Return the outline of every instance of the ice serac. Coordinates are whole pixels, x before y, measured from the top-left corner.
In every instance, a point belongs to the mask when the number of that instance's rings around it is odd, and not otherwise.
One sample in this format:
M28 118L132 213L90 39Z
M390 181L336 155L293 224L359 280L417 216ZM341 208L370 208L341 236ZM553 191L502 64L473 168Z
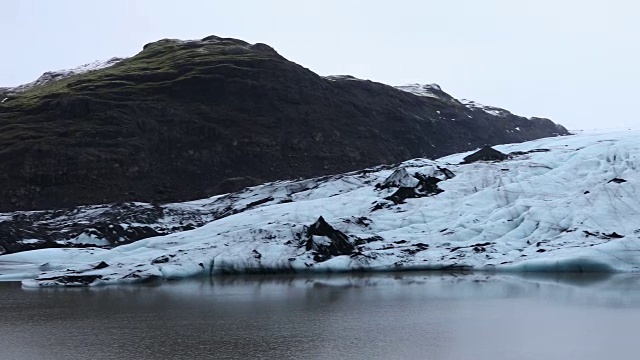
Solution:
M162 218L167 229L170 222L184 223L180 215L209 213L213 220L197 228L145 239L108 249L94 247L32 250L0 256L0 279L25 279L24 286L86 286L233 273L375 271L418 269L467 269L488 271L541 272L640 272L640 130L604 133L584 133L572 136L548 138L520 144L497 145L494 149L510 156L502 161L462 162L472 151L433 160L419 158L391 166L384 166L338 175L303 180L268 183L235 193L192 202L171 204L175 217ZM431 177L441 191L420 197L407 197L401 203L386 199L403 186L382 188L375 186L406 172L427 179ZM133 224L121 217L119 225L125 228ZM96 210L88 207L78 212Z
M191 200L234 191L268 181L314 177L345 172L383 164L391 164L417 157L434 158L483 146L567 134L567 130L549 120L523 118L507 113L498 116L468 107L435 85L415 87L420 96L383 84L346 76L323 77L286 59L266 44L253 44L237 39L209 36L203 39L190 41L166 39L148 44L136 55L103 63L89 64L78 69L49 73L33 83L0 92L0 211L57 209L88 205L126 202L165 203Z

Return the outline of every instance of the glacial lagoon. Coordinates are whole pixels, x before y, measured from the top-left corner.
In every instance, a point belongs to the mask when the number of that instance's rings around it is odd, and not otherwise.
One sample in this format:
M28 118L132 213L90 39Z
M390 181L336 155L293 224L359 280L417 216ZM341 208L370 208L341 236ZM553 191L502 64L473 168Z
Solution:
M631 274L563 275L524 275L469 273L408 273L399 273L310 276L228 276L141 285L80 288L25 289L17 282L0 283L0 358L9 359L319 359L637 359L637 326L640 322L640 276Z

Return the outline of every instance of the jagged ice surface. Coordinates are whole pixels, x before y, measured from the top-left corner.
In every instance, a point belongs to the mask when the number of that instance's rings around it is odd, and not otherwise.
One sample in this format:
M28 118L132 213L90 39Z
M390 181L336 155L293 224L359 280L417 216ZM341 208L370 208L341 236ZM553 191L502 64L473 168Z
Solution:
M224 273L300 271L322 272L331 271L464 268L479 270L530 271L639 271L640 262L640 130L603 133L586 133L565 137L548 138L525 143L496 146L497 150L511 155L509 160L498 162L479 162L460 164L470 152L445 157L438 160L414 159L395 166L385 166L341 175L298 181L281 181L250 188L234 195L234 206L245 210L211 222L197 229L146 239L111 249L44 249L0 256L0 279L22 279L25 286L86 285L134 282L152 278L177 278ZM305 245L310 239L321 246L331 240L326 236L309 235L309 228L321 215L332 228L346 236L355 249L352 253L320 259ZM387 199L399 188L379 186L391 175L399 187L406 183L405 173L439 178L437 185L443 192L416 198L408 198L398 204ZM209 206L206 199L188 206ZM446 176L443 168L450 170L456 177Z

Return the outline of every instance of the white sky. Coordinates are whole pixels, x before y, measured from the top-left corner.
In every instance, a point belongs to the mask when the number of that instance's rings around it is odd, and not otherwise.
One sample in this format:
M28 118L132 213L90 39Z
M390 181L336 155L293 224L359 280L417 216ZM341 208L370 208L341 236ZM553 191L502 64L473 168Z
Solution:
M0 2L0 27L2 55L0 59L0 86L13 86L32 81L45 71L73 67L99 59L135 55L145 43L165 38L197 39L211 34L270 44L283 56L322 75L346 74L394 85L409 83L437 83L453 96L505 108L517 114L548 117L572 129L620 127L640 127L640 117L635 114L640 74L640 3L634 1L606 0L421 0L361 0L255 0L197 1L131 0L15 0Z

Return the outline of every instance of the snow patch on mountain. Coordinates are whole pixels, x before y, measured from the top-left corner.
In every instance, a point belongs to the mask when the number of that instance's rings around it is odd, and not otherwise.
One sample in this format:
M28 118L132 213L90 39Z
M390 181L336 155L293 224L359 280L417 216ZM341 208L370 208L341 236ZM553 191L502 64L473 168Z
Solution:
M398 86L394 87L400 90L411 93L417 96L428 97L442 100L451 104L460 105L465 107L470 111L465 115L469 118L473 118L475 112L480 111L493 116L501 117L505 117L514 115L510 111L500 108L492 106L484 105L474 101L465 99L457 99L442 90L440 86L436 84L422 84L417 83ZM510 132L515 131L521 131L519 127L514 130L506 130Z
M396 86L397 89L411 93L418 96L434 98L464 106L473 112L476 111L482 111L490 115L494 116L505 117L513 114L504 109L485 105L466 99L456 99L442 90L440 86L436 84L422 84L416 83L400 86ZM467 114L470 119L473 115Z
M398 86L396 88L403 91L411 93L418 96L429 97L440 99L442 99L443 92L440 86L436 84L425 84L413 83L415 84L410 84Z
M393 166L384 166L340 175L297 181L281 181L250 188L226 200L237 210L196 229L146 239L109 249L43 249L0 256L0 264L18 264L8 271L6 265L0 267L0 279L24 279L23 286L78 286L136 282L159 278L167 279L232 273L382 271L417 269L464 269L490 271L632 272L640 271L640 131L622 131L549 138L518 144L499 145L493 148L509 156L506 160L462 163L472 152L451 155L437 160L415 159ZM191 207L213 208L224 196L189 203Z
M0 92L5 93L17 93L26 91L38 86L54 81L56 81L67 78L71 76L77 75L113 66L123 60L124 58L115 57L105 61L96 61L79 66L75 68L46 72L37 79L29 83L14 87L0 88Z
M324 78L324 79L332 81L368 81L366 80L357 78L353 76L349 75L330 75L322 77Z
M483 111L491 115L496 116L500 116L504 117L505 116L511 115L511 113L504 109L485 105L469 100L465 99L461 99L460 102L465 106L471 110L478 110Z

